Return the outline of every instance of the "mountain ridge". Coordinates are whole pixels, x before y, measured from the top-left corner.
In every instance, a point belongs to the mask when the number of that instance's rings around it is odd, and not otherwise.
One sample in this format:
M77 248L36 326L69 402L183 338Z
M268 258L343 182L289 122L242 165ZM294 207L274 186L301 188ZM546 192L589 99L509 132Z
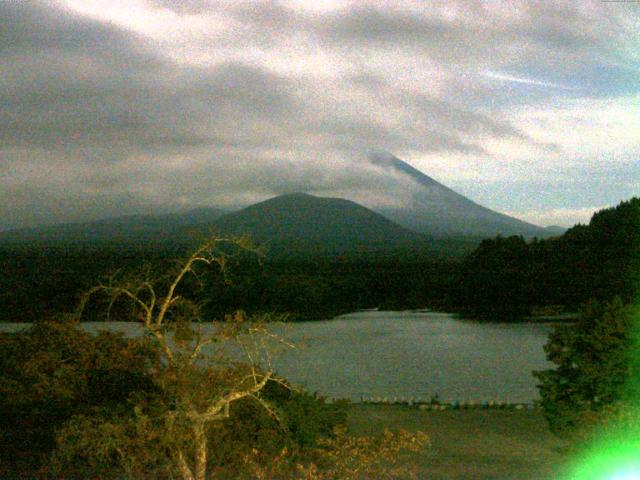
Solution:
M368 253L377 253L413 249L426 250L432 242L431 238L400 226L376 212L348 199L316 196L301 192L296 192L278 196L249 206L237 212L230 213L220 218L214 225L216 230L223 234L239 235L247 234L255 241L268 243L271 252L280 255L287 250L297 253L319 254Z
M173 236L172 230L176 228L193 226L213 222L227 212L213 207L198 207L182 213L152 214L135 214L104 218L91 221L65 223L38 227L13 229L0 232L0 242L27 242L50 241L58 242L97 241L148 241L168 239Z
M528 237L549 237L552 232L544 228L492 210L479 204L444 185L390 153L374 153L369 156L370 163L403 174L416 183L420 188L413 190L410 202L402 207L370 207L399 224L421 233L428 233L437 236L459 236L482 237L521 235ZM553 234L558 233L555 228Z
M366 252L366 243L375 244L377 249L385 241L391 245L408 244L409 240L419 243L433 243L436 239L457 238L479 239L501 235L505 236L516 235L544 238L561 234L563 230L556 227L543 228L491 210L476 203L442 184L392 154L375 154L370 156L371 163L387 171L404 175L409 182L398 181L391 194L410 194L409 200L399 207L385 207L358 203L344 198L318 197L302 192L284 194L250 205L239 211L231 212L211 207L196 208L183 213L145 215L141 214L103 219L90 222L75 223L0 232L0 242L34 242L59 241L85 242L98 241L123 242L184 241L189 230L195 237L209 233L211 229L238 234L250 234L265 242L316 243L319 249L323 241L333 245L337 241L336 232L345 237L337 243L342 245L338 250L346 248L347 239L358 249ZM361 230L353 229L354 224Z

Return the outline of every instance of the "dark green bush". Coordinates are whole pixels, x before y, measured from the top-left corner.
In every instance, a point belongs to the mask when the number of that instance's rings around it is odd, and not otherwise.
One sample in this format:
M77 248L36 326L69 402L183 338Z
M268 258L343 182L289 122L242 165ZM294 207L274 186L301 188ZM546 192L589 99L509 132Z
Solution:
M246 400L239 402L232 408L230 417L216 435L216 441L222 445L218 450L212 452L216 463L223 465L231 463L240 457L239 452L255 449L268 454L278 454L284 446L291 450L302 449L315 446L320 439L326 439L332 436L335 426L345 425L348 408L348 401L329 403L323 397L273 381L270 381L261 393L261 397L271 409L271 413L254 401Z
M94 336L79 328L78 323L47 321L33 324L30 328L17 333L0 333L0 464L3 471L22 467L17 464L34 465L45 460L55 445L55 431L72 417L99 406L118 404L135 391L154 389L150 378L146 374L156 356L144 342L124 338L120 333L104 332Z

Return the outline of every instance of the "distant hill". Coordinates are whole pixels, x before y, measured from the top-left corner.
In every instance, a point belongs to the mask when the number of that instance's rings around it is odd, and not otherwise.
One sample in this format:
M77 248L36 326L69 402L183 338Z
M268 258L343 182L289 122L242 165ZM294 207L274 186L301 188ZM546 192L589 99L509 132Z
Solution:
M323 198L301 193L294 193L280 196L250 206L240 211L223 216L215 224L216 230L222 233L238 235L247 235L259 243L265 243L273 255L295 254L316 254L371 253L406 251L422 252L439 250L432 238L401 227L383 216L349 200L334 198Z
M293 193L280 196L255 204L233 213L225 213L221 210L209 208L193 210L182 214L152 215L133 215L98 221L10 231L0 233L0 244L52 244L69 243L89 245L107 244L126 247L143 243L184 246L195 243L211 233L251 237L252 241L265 247L271 257L283 257L388 254L455 256L470 252L478 242L467 240L437 240L397 225L383 216L349 200L334 198L323 198L301 193Z
M211 229L248 234L273 246L295 243L297 249L337 251L348 249L362 251L380 249L383 244L390 249L408 245L412 242L439 244L436 250L466 252L483 238L516 235L545 238L561 235L566 230L557 226L543 228L494 211L482 206L459 194L390 154L377 154L370 157L371 162L381 168L379 174L398 179L395 184L387 182L386 195L403 199L402 205L382 206L362 200L363 206L344 199L318 198L300 193L286 195L250 206L235 214L212 208L201 208L184 213L159 215L135 215L88 222L0 232L0 243L67 242L125 242L182 241L206 235ZM448 245L441 243L446 238Z
M92 242L126 243L131 242L150 242L183 240L190 230L198 229L203 225L211 225L226 212L222 210L213 208L199 208L183 213L152 215L131 215L88 222L66 224L36 228L11 230L6 232L0 232L0 242L7 243Z
M214 208L202 208L179 214L151 215L135 215L97 221L0 232L0 243L83 242L129 243L134 242L181 242L202 237L212 231L250 235L256 242L268 243L272 252L307 252L325 254L350 251L367 252L409 249L429 250L456 254L468 252L483 238L514 235L543 238L559 236L565 231L562 227L540 227L486 208L461 195L390 154L377 154L370 157L371 162L381 168L380 175L392 174L390 178L398 178L397 185L392 184L386 194L404 199L402 204L393 206L358 204L346 199L316 197L301 193L283 195L248 207L233 214Z
M409 191L411 198L405 205L390 207L381 207L369 206L398 224L421 233L444 237L451 236L492 237L499 234L504 236L519 235L544 238L562 233L555 228L549 230L491 210L476 203L433 179L391 154L375 154L370 157L372 163L390 171L404 175L414 186ZM406 187L404 187L402 194L406 193Z

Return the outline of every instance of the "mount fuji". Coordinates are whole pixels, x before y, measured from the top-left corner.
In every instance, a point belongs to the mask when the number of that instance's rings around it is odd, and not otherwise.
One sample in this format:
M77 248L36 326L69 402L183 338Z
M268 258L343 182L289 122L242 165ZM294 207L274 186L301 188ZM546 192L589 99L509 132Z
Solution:
M483 237L518 235L529 237L546 237L562 233L553 227L543 228L495 211L480 205L440 183L393 155L385 153L371 155L370 160L372 164L407 181L408 185L408 192L403 192L405 200L402 204L393 206L377 206L362 202L366 206L383 215L398 224L417 232L442 237L452 236Z

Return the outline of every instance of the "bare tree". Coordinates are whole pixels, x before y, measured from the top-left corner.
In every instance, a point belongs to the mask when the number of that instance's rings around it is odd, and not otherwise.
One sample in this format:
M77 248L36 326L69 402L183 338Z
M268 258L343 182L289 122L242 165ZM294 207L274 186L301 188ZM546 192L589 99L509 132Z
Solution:
M162 361L155 368L154 376L162 391L170 393L173 404L166 414L165 425L176 440L173 454L176 467L183 480L204 480L207 476L208 448L208 435L213 425L229 417L231 404L242 399L252 398L275 416L269 403L259 395L270 380L282 383L276 376L269 360L273 342L290 346L279 337L269 333L261 322L249 322L241 311L228 317L225 322L211 322L206 334L200 322L198 304L179 294L180 287L188 276L193 276L200 283L201 268L217 267L224 275L232 251L255 251L247 240L215 237L203 244L179 265L175 273L164 283L146 271L142 276L123 278L112 277L89 290L82 298L77 313L78 320L92 298L99 294L108 296L108 313L117 301L126 300L133 306L132 315L142 323L145 331L150 335L160 352Z

